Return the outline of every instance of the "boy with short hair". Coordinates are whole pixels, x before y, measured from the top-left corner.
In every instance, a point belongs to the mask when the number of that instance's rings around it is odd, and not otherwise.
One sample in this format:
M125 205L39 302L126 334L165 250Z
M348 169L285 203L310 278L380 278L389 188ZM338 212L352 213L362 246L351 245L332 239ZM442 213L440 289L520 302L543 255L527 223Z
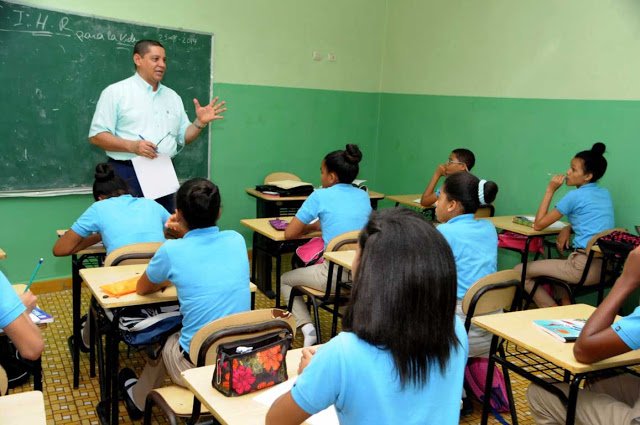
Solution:
M439 190L436 190L436 186L440 178L462 171L470 172L475 164L475 155L469 149L461 148L457 148L451 152L446 163L437 166L432 177L421 198L420 204L424 207L431 207L436 201L439 195Z

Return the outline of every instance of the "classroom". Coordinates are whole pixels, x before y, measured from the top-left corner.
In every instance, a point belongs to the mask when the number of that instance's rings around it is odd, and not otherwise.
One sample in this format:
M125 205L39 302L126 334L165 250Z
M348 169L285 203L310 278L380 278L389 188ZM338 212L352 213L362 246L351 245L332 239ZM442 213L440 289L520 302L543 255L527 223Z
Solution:
M470 148L477 157L476 175L498 182L501 190L495 203L496 215L534 214L551 173L565 173L571 156L599 141L607 144L608 171L600 183L610 191L615 209L615 225L629 229L639 224L640 194L633 190L633 174L640 150L636 137L640 132L640 57L638 53L640 4L633 0L552 0L418 1L414 0L240 1L127 1L31 0L19 4L154 26L213 33L213 93L227 102L228 112L211 128L210 177L222 190L224 213L218 225L242 233L250 250L252 234L239 220L255 216L255 201L244 192L273 171L288 171L313 184L319 185L319 157L348 143L357 143L364 154L359 175L371 189L387 194L423 192L435 165L444 162L453 147ZM5 226L0 248L8 254L0 269L12 283L27 283L38 257L45 258L34 287L46 292L71 288L68 259L53 257L54 230L68 227L93 201L90 194L43 197L6 197L0 192L0 216ZM510 268L520 261L516 253L500 251L498 270ZM387 199L379 204L381 209L394 206ZM172 51L167 49L169 75ZM192 105L186 105L189 117L193 116Z

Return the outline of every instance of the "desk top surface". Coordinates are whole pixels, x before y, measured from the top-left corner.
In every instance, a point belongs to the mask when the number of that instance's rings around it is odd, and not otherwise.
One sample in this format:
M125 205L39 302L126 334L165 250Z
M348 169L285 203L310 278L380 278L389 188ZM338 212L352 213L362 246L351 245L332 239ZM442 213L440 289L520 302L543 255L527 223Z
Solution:
M567 319L588 318L594 311L595 307L583 304L537 309L500 314L480 316L472 319L472 323L521 347L569 371L574 374L640 363L640 351L633 351L589 365L578 362L573 355L573 343L562 342L547 334L534 324L532 320Z
M267 201L275 202L280 201L302 201L306 200L308 196L295 196L285 197L274 195L269 195L258 191L254 188L246 188L245 191L250 195L257 198ZM377 200L382 199L386 196L384 194L369 190L368 192L370 199L375 199Z
M22 425L27 424L32 425L46 425L46 417L44 401L42 392L38 391L31 391L20 393L7 395L0 397L0 425Z
M6 258L6 254L0 247L0 260L4 259Z
M409 194L405 195L386 195L385 198L392 201L399 203L399 204L417 208L424 208L428 209L435 208L435 204L429 207L423 207L419 201L422 195L423 194ZM418 202L414 201L418 198Z
M344 250L346 251L341 251L325 252L323 255L325 259L336 264L343 267L348 270L351 270L353 261L355 257L356 251L354 250Z
M258 233L274 241L280 242L286 240L284 236L284 230L276 230L269 224L269 220L273 220L275 218L256 218L254 219L244 219L240 220L241 224ZM299 239L303 240L321 236L321 232L314 232L301 236ZM290 222L293 217L277 217L284 221Z
M268 390L264 390L237 397L226 397L213 388L211 383L214 371L215 365L193 368L182 373L188 386L220 423L226 425L252 425L263 422L269 407L255 400L256 395ZM290 379L297 376L297 370L303 349L289 350L286 356L288 375Z
M75 255L88 255L101 254L105 254L106 252L105 248L102 242L96 244L77 252ZM64 235L68 229L60 229L56 231L57 236L60 237Z
M541 236L558 234L560 231L560 229L551 229L549 228L537 231L530 227L524 225L513 223L514 214L509 216L498 216L485 218L492 222L496 228L509 231L520 234L526 236Z

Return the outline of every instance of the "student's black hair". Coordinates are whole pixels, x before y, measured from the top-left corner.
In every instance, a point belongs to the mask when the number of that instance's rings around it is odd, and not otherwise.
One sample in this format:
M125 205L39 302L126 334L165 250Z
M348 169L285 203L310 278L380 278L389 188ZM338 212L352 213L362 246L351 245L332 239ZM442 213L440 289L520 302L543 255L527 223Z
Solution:
M144 39L138 41L134 46L133 55L138 54L143 57L149 50L151 46L155 46L160 47L164 49L164 46L157 40Z
M448 199L460 202L463 207L465 213L475 213L482 204L491 204L495 199L498 192L498 187L496 183L492 181L484 181L483 188L483 199L481 199L479 186L480 180L472 174L467 172L453 174L447 177L443 185L443 189L446 194Z
M575 158L582 159L583 163L584 173L591 173L593 177L590 182L594 183L602 177L606 171L607 167L607 161L603 155L605 153L606 147L604 143L596 142L590 150L581 151L575 155Z
M465 164L467 168L467 171L471 171L471 170L475 164L475 156L471 150L463 148L457 148L451 152L456 155L457 160Z
M362 158L362 154L358 146L354 144L347 144L344 150L338 150L331 152L325 156L324 163L327 171L336 173L337 176L340 183L345 183L350 184L357 177L359 170L359 165L358 165Z
M215 226L218 218L221 204L221 197L219 189L213 182L203 178L195 178L187 181L181 185L176 195L176 208L180 210L184 219L187 223L189 229L195 229Z
M125 180L115 174L113 167L108 163L98 163L95 169L93 188L92 187L93 196L96 201L101 197L104 199L118 196L129 193L129 189Z
M454 349L460 342L455 334L456 280L456 267L452 252L444 237L417 213L406 209L392 208L372 213L359 238L361 253L360 262L355 272L352 296L344 316L343 329L352 332L368 343L390 351L402 386L410 382L419 385L425 385L433 368L444 371Z

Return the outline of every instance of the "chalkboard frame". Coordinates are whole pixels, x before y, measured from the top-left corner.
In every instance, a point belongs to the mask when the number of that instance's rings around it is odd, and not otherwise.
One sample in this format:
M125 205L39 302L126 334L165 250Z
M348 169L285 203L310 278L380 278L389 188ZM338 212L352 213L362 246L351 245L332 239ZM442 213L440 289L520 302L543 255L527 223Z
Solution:
M214 66L214 44L215 40L214 33L154 24L98 15L90 14L51 7L45 7L27 2L20 2L5 0L0 0L0 6L7 7L30 8L36 11L47 13L61 14L91 20L105 21L110 24L117 25L126 25L144 28L146 32L153 31L170 31L207 37L211 47L207 51L206 46L200 55L206 55L209 67L205 66L208 102L213 96ZM90 193L92 180L85 183L71 187L40 188L40 187L15 189L0 185L0 197L40 197ZM206 133L201 135L199 140L193 143L199 145L206 144L197 150L206 153L206 161L202 161L199 170L196 174L202 175L204 172L208 178L211 173L211 130L208 126ZM167 75L171 75L172 70L178 72L171 64L172 48L166 41L162 43L167 47L167 53L169 57L169 69ZM190 120L194 116L192 103L181 95ZM183 175L179 174L180 181L191 177L191 175ZM106 155L96 147L102 155L101 160L107 160ZM199 101L203 102L200 92L198 92ZM193 147L185 147L185 150L194 149ZM134 65L131 61L130 65L132 70ZM181 96L180 89L175 90ZM167 87L173 87L170 82ZM201 81L205 79L200 77Z

